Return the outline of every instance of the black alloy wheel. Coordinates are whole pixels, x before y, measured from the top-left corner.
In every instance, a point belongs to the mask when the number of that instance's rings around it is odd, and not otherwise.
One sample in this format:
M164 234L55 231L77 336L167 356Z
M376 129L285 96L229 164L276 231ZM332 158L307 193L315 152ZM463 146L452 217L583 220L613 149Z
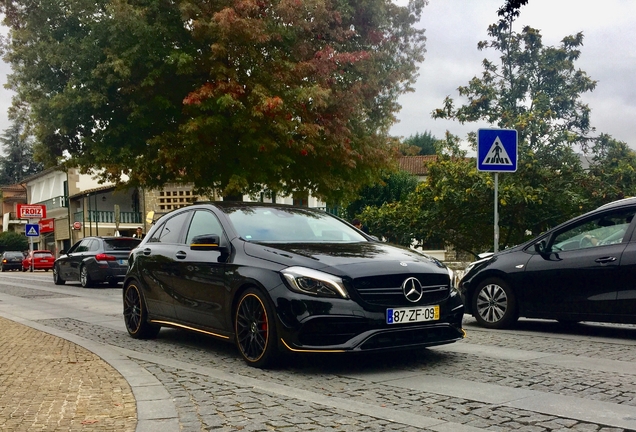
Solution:
M85 265L82 265L80 269L80 282L82 287L87 288L91 287L93 285L93 281L92 281L87 268Z
M241 295L235 313L235 326L236 342L242 356L248 365L260 368L264 368L271 364L278 356L276 329L273 313L265 296L258 290L250 288Z
M509 327L515 323L518 319L515 295L513 291L505 281L497 278L490 278L481 282L475 292L472 305L474 315L478 323L484 327L495 329L501 329Z
M151 339L156 337L161 327L147 322L147 312L142 294L134 282L127 285L124 292L124 319L127 331L134 339Z
M54 284L57 285L64 285L66 281L61 277L59 265L56 264L53 269L53 276Z

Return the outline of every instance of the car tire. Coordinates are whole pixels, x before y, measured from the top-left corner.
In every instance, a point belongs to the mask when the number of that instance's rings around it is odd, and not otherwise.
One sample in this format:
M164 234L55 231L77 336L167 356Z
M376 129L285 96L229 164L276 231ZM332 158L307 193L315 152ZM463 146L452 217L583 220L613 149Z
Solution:
M507 328L511 326L517 321L518 317L516 298L508 283L501 279L497 278L489 278L479 283L472 300L472 309L475 318L480 325L487 328L498 329Z
M6 270L4 266L2 266L1 269L2 272L6 272Z
M22 270L24 272L28 271L27 270L27 269L23 267Z
M256 289L250 288L241 294L234 313L234 324L236 343L243 358L248 365L259 368L265 368L272 364L279 355L277 344L277 333L274 313L266 296Z
M61 277L60 273L60 269L58 265L55 265L53 269L53 280L55 285L64 285L66 281Z
M80 280L81 286L85 288L89 288L93 286L93 281L92 281L86 265L82 265L80 269Z
M152 324L147 321L148 315L143 295L140 290L134 282L125 285L123 299L124 305L124 319L126 328L130 336L136 339L151 339L156 337L160 330L160 326Z

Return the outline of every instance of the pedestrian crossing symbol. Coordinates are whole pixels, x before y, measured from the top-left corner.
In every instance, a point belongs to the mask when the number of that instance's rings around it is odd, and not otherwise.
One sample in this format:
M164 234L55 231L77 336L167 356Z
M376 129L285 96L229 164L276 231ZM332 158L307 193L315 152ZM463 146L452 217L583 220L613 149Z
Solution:
M509 129L479 129L477 142L478 146L477 163L477 167L479 171L497 172L514 172L517 168L517 131Z
M39 230L39 225L37 224L27 224L25 228L25 233L27 237L38 237L40 233Z
M502 144L498 136L486 155L485 160L481 163L484 165L512 165L510 158Z

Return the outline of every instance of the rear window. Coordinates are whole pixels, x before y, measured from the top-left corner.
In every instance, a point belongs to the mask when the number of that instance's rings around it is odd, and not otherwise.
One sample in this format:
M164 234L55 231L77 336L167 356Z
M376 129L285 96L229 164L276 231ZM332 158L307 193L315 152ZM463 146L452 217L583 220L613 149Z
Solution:
M52 255L52 253L50 252L35 252L34 255L36 257L51 257Z
M10 258L23 257L24 255L20 252L5 252L4 255L6 258Z
M131 250L138 246L141 241L140 239L135 239L132 238L128 239L108 239L104 240L104 251L125 250Z

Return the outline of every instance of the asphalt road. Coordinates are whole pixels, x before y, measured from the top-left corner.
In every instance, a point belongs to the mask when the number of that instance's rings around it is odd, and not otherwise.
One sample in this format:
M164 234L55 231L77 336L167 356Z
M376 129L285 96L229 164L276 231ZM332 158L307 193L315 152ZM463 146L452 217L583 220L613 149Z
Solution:
M163 329L155 341L138 341L127 336L121 315L121 288L82 288L77 284L54 286L50 272L20 273L11 272L0 275L0 316L73 342L97 354L121 374L131 387L137 403L137 431L200 431L204 430L283 431L476 431L636 431L636 326L585 324L565 328L555 322L522 320L516 330L489 331L477 327L471 317L465 317L466 339L458 343L419 351L371 355L294 356L273 370L263 371L246 366L233 345L181 330Z

